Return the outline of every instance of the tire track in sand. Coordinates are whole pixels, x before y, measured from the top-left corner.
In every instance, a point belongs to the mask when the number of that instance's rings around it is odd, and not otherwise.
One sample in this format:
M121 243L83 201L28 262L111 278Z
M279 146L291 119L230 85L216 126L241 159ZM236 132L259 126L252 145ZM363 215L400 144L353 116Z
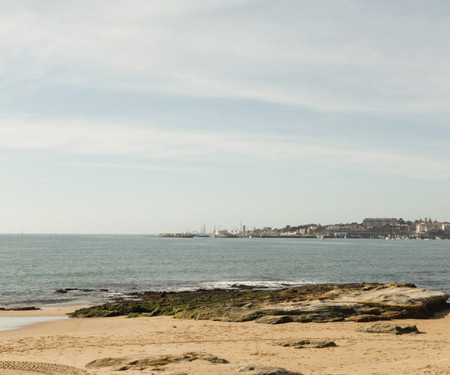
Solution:
M0 369L7 370L8 375L18 375L24 372L31 375L34 374L57 375L86 375L89 373L87 371L75 367L41 362L10 361L0 361Z

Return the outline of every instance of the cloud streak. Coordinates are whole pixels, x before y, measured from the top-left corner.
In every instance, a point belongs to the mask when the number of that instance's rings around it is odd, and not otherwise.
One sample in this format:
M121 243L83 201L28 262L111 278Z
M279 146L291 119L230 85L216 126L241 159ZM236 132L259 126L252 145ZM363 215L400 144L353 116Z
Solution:
M354 168L384 174L396 174L419 178L447 178L450 173L450 165L441 159L414 155L406 153L391 152L374 148L369 149L359 147L343 142L337 143L325 137L321 140L297 136L293 137L282 136L272 137L235 133L167 131L149 127L87 121L83 119L68 121L47 121L43 123L2 118L0 129L0 148L15 150L52 151L85 155L105 155L123 157L137 157L148 161L144 166L124 163L112 163L100 164L93 162L92 167L157 169L161 167L151 165L151 160L169 160L173 165L161 168L184 169L183 163L188 162L195 168L195 164L207 160L211 162L222 162L231 158L248 163L270 162L281 165L287 162L304 166L313 165L318 168Z
M439 10L446 5L436 1L437 6L426 9L418 2L396 2L392 5L345 1L338 3L309 2L225 1L187 1L165 2L136 0L132 6L116 1L83 2L84 6L73 3L47 2L47 6L25 1L20 1L2 9L4 16L0 25L1 71L9 73L2 81L12 85L25 80L28 89L47 83L126 90L141 90L189 96L248 99L322 111L357 111L416 113L447 112L450 96L450 69L448 62L450 55L445 42L450 36L448 13ZM408 13L400 4L408 5Z

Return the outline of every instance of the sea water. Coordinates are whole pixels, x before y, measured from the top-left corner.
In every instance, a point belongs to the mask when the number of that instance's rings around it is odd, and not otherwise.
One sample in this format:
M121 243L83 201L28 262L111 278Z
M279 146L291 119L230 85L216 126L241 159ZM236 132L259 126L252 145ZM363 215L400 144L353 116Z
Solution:
M450 240L423 241L415 240L298 239L266 238L166 238L132 235L0 235L0 308L19 306L59 306L67 304L83 305L104 302L114 297L142 291L176 291L206 288L229 288L236 284L264 288L276 288L288 286L323 283L378 282L413 283L419 287L450 293ZM64 293L56 293L57 289L75 289Z

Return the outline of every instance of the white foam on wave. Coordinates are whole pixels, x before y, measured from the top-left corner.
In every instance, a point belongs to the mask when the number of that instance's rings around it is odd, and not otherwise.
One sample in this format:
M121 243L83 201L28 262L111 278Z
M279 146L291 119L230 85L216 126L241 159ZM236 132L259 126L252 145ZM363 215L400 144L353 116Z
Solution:
M259 288L264 289L277 289L289 287L322 283L321 281L315 280L236 280L232 281L219 281L207 282L201 283L201 289L232 289L242 287L247 287L257 289Z

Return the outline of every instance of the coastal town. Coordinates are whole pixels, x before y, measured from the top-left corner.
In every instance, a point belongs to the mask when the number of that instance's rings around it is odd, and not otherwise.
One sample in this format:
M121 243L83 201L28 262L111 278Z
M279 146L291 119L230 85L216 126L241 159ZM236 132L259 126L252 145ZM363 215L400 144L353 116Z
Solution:
M310 224L294 226L287 225L282 228L276 228L268 227L247 229L246 225L242 225L237 229L230 230L224 229L215 229L208 233L204 225L200 231L191 231L180 233L160 233L160 237L190 238L195 237L234 238L296 238L341 239L345 238L352 239L417 239L426 240L433 239L437 240L444 239L450 239L450 222L442 222L435 219L428 218L411 221L406 221L401 218L366 218L360 223L355 222L324 225L318 224Z

